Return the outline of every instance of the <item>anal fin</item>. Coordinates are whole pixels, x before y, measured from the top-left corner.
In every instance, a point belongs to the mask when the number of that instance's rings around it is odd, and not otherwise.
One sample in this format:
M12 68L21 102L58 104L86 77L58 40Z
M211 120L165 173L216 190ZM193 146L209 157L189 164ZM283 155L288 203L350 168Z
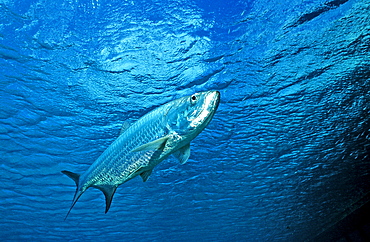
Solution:
M93 187L97 188L102 191L105 197L106 202L106 206L105 213L107 213L108 212L112 202L113 196L117 188L117 186L109 185L98 185Z

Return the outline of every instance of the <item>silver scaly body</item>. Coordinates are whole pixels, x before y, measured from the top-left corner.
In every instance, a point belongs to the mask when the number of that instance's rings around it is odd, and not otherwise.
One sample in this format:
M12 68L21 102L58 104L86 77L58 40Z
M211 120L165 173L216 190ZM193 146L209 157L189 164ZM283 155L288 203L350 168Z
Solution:
M81 195L90 187L94 187L99 189L104 193L106 200L106 212L108 212L115 191L118 186L139 175L142 177L143 181L147 180L155 166L172 154L183 164L186 162L190 155L190 143L209 123L217 109L220 99L220 95L218 91L209 91L195 94L172 101L157 108L142 117L130 126L126 123L124 124L120 135L81 176L75 173L67 171L61 171L74 180L77 186L76 192L70 209L67 214L66 218Z

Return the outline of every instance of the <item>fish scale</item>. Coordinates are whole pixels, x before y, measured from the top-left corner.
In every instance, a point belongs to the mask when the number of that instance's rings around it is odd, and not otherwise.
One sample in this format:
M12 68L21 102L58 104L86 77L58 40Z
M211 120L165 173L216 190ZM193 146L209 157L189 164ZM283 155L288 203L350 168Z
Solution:
M147 129L140 131L136 137L135 141L128 145L123 149L118 153L110 160L109 165L116 168L109 170L109 174L117 174L117 179L116 183L119 184L126 178L128 174L132 173L132 171L136 170L140 167L147 164L150 160L151 156L154 152L152 151L148 151L144 153L129 153L128 151L132 150L135 147L146 143L153 139L153 137L156 138L164 134L163 127L160 127L159 122L154 122L159 125L154 126L153 124L151 128L148 124ZM123 137L123 139L130 139L130 134L125 134L124 132L123 136L129 136L127 137ZM136 162L128 163L122 163L123 160L130 160ZM123 164L117 167L114 164L114 163ZM161 113L157 111L156 114L161 115ZM153 118L154 115L150 116ZM146 119L142 121L147 121Z
M66 218L81 195L90 187L98 188L102 191L106 199L106 208L105 213L109 211L113 196L118 186L139 175L146 181L152 172L153 168L170 155L172 154L183 164L187 161L190 155L190 142L208 125L215 113L220 101L220 93L217 91L207 91L180 98L163 105L153 110L142 117L130 126L124 125L125 129L120 135L98 158L82 175L67 171L61 171L74 180L77 187L72 203L72 205L67 214Z

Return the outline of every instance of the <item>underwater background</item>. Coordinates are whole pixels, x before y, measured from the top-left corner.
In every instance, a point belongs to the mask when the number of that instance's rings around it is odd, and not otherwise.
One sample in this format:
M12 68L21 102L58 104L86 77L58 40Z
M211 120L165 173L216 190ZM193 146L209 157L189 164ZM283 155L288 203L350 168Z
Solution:
M91 0L0 0L0 239L26 241L236 241L309 241L342 218L351 207L370 193L370 0L192 0L145 0L141 1ZM99 190L91 188L80 198L68 218L64 221L75 191L75 183L59 171L66 170L83 173L118 136L124 121L133 122L151 110L173 99L205 90L221 91L221 103L211 123L192 143L190 160L182 166L172 156L156 167L147 183L137 177L117 188L110 211L106 215L104 196Z

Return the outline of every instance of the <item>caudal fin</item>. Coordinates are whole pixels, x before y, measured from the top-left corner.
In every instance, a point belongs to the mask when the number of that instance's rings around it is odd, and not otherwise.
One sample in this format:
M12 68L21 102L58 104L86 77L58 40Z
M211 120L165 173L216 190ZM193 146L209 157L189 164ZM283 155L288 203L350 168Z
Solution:
M81 191L79 188L79 180L80 176L79 174L64 170L61 172L66 175L71 178L71 179L75 181L76 185L76 191L73 199L72 204L64 220L66 220L66 219L74 206L79 198L83 193L85 191Z

